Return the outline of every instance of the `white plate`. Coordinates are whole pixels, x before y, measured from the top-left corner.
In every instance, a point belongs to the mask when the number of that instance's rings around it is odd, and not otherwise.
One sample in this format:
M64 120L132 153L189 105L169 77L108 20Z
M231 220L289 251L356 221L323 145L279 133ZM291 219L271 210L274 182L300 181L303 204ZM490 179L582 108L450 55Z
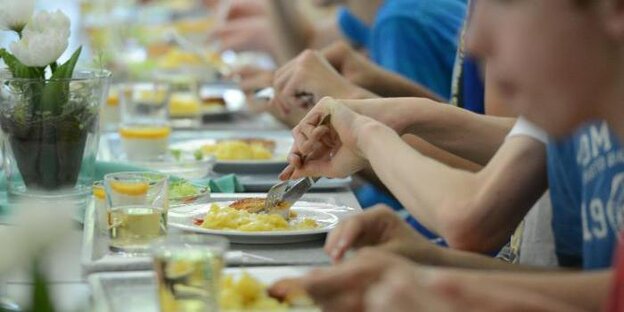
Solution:
M219 173L244 173L249 174L272 173L280 173L287 165L287 157L294 140L290 137L284 137L274 138L258 136L257 139L263 139L275 141L275 148L273 152L273 158L265 160L216 160L213 170ZM255 138L253 137L233 137L218 139L202 139L182 141L170 145L170 149L176 149L191 152L200 149L202 146L216 144L218 141Z
M229 230L216 230L203 228L194 224L194 220L198 218L203 218L210 209L211 204L191 205L179 208L169 212L168 219L168 226L191 232L226 236L232 243L251 244L281 244L310 241L319 239L323 237L332 229L337 225L340 220L339 216L335 212L336 209L341 209L341 207L328 204L307 202L297 202L291 209L298 214L297 219L309 218L315 220L319 225L318 229L308 230L276 231L254 232L248 232ZM218 202L217 204L222 207L227 206L233 202Z
M132 312L136 311L147 312L155 312L159 310L155 275L153 271L140 271L136 272L114 272L98 273L90 275L88 280L92 293L94 305L94 311L103 312ZM287 267L254 267L242 269L240 268L226 268L226 274L230 274L236 277L240 276L244 270L266 285L269 285L280 279L301 276L310 271L313 267L291 266Z

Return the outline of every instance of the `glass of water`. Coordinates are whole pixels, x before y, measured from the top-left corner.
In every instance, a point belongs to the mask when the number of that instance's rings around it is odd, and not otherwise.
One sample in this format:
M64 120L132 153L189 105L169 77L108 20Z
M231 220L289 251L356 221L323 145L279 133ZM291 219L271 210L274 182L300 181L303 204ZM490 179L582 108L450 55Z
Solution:
M218 299L220 278L225 264L225 254L229 247L229 242L223 237L203 235L186 234L177 236L170 236L159 240L154 243L151 249L154 261L154 268L157 276L160 311L165 312L218 311Z
M167 231L168 189L168 176L163 174L151 172L123 172L110 174L104 177L106 204L109 215L109 235L110 239L109 246L112 251L130 253L143 253L148 251L149 244L156 239L166 235Z

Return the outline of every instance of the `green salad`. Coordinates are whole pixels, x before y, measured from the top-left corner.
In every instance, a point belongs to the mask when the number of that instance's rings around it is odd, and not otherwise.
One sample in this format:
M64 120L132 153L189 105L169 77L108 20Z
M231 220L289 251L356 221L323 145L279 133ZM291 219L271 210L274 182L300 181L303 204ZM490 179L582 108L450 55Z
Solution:
M201 191L200 188L185 180L177 180L170 183L169 188L169 197L173 199L178 198L199 195Z

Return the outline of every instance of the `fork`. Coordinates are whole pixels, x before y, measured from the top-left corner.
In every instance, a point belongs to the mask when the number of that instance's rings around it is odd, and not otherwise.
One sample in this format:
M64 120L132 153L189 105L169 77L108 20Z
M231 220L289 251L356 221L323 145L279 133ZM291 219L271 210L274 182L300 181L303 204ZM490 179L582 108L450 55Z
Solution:
M268 213L276 213L288 220L289 219L290 207L304 195L312 186L315 183L321 178L319 177L305 177L297 180L291 185L292 180L283 181L278 183L271 187L267 194L267 198L265 204L264 211ZM331 120L330 114L324 116L318 124L318 126L323 125L327 125ZM305 154L302 158L302 163L304 163L306 159Z

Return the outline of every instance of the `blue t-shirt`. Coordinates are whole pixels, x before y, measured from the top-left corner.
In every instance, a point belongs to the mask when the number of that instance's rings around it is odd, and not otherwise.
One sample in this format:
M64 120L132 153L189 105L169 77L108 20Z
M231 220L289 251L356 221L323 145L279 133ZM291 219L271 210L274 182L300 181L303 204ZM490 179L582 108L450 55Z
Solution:
M454 0L386 0L379 9L373 24L369 27L354 16L344 8L339 11L338 23L345 36L354 43L365 48L374 62L386 69L402 75L424 86L446 100L450 97L451 80L458 43L459 34L466 12L466 1Z
M548 172L553 211L553 229L555 237L556 251L561 265L581 266L585 269L599 269L611 267L613 251L616 245L618 234L623 228L624 206L624 150L622 150L617 137L612 133L605 122L595 122L583 127L569 138L550 143L548 147Z

